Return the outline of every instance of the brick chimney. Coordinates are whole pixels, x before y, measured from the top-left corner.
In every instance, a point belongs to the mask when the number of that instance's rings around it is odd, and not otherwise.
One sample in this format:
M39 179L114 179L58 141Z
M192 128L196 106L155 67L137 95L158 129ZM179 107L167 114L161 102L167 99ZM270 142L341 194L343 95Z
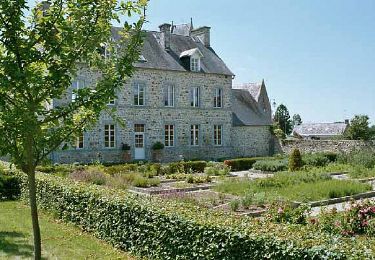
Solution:
M193 30L192 29L191 36L196 37L198 37L201 41L206 47L210 47L210 31L211 27L204 26Z
M165 23L159 26L161 34L161 44L164 46L165 50L170 50L171 33L171 29L172 25L167 23Z

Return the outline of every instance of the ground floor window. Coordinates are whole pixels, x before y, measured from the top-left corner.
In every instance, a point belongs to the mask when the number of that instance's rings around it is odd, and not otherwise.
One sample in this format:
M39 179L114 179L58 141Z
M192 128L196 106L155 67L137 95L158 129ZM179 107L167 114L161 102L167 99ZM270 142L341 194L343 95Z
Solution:
M76 137L76 149L83 149L84 147L84 135L82 132L80 135Z
M221 146L222 144L222 125L214 125L214 145L217 146Z
M191 125L191 143L189 143L193 146L198 146L199 144L199 125Z
M105 125L105 131L104 135L105 143L105 148L114 148L115 146L115 126L113 125Z
M165 146L168 147L173 147L174 145L174 125L165 125Z

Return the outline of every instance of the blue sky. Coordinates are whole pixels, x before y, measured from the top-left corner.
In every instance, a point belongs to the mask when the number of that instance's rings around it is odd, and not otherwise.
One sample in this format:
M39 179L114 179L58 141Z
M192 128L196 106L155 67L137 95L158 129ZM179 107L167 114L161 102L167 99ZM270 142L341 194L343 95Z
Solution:
M375 0L239 0L235 1L219 0L192 0L188 1L178 0L151 0L148 9L148 23L146 29L157 30L159 25L165 22L184 23L189 22L192 16L195 26L207 25L212 27L211 45L236 75L235 83L258 82L264 78L267 85L270 98L275 100L277 104L284 103L289 109L291 114L300 113L304 122L328 122L341 121L356 114L368 114L374 124L375 122L375 5Z

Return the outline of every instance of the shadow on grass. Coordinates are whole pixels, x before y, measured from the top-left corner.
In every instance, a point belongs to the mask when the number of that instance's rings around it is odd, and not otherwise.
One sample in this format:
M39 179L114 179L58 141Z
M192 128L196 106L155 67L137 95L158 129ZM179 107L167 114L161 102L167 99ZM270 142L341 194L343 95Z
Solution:
M28 240L23 233L15 232L0 232L0 255L5 253L6 256L31 257L33 256L33 246L27 243Z

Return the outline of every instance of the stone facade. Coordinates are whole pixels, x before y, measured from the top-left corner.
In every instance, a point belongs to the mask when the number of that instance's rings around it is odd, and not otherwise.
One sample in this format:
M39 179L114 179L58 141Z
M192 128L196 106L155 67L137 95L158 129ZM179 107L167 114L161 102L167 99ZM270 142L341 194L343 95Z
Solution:
M192 25L182 34L177 34L173 31L180 31L168 24L162 24L160 32L147 31L140 61L136 62L134 74L118 92L115 102L109 105L116 108L117 117L123 120L122 125L108 114L103 112L96 127L87 130L83 137L83 147L54 152L51 156L52 162L67 163L77 162L84 163L91 163L96 161L116 163L135 160L151 160L153 156L152 146L158 142L166 144L166 126L173 126L173 146L163 148L161 158L163 162L185 159L197 159L214 160L225 158L252 156L261 156L270 154L270 143L271 135L269 129L271 118L270 106L264 83L246 86L241 90L237 89L235 95L232 86L233 74L210 46L210 27L204 27L193 30ZM92 86L98 76L82 68L76 79L83 87ZM74 99L73 85L61 100L54 100L53 106L64 106ZM114 128L115 137L113 148L106 148L106 128ZM165 104L166 90L172 86L174 90L172 107ZM199 93L199 101L197 106L192 106L192 91L195 87ZM144 90L141 104L135 103L136 93L139 88ZM215 132L220 127L221 142L215 144ZM215 106L215 97L220 93L220 106ZM130 146L130 151L123 151L124 144ZM118 29L114 28L114 40L118 35ZM191 130L193 126L199 126L195 132ZM198 142L192 145L192 138ZM198 135L192 137L192 132Z
M287 140L282 142L282 146L281 147L283 151L288 155L293 149L297 148L303 153L329 152L335 152L337 153L342 152L347 153L354 150L363 150L365 149L375 151L375 141L367 141L345 140Z

